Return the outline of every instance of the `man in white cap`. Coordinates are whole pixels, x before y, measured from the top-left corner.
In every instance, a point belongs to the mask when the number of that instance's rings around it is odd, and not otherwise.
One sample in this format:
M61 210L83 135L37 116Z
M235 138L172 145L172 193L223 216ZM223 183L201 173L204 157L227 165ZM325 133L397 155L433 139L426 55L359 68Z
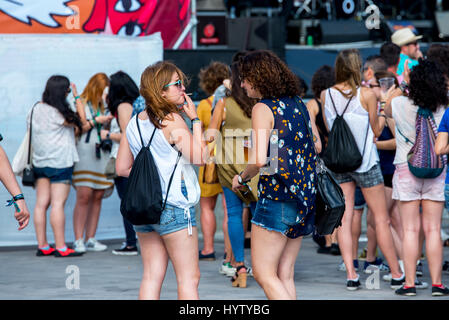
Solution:
M408 66L410 70L416 65L418 64L418 59L423 56L419 46L418 40L422 38L421 34L416 36L410 28L403 28L394 32L391 37L392 42L397 45L401 48L400 59L397 71L397 74L401 76L404 71L404 65L406 60L408 60Z

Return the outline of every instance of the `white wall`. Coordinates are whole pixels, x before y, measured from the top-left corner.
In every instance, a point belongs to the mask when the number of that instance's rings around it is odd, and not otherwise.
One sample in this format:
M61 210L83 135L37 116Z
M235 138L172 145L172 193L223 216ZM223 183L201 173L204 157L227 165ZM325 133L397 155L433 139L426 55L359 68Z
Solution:
M146 37L132 38L115 36L93 35L0 35L0 132L5 139L0 143L5 150L11 162L26 131L26 115L34 103L40 99L47 80L51 75L58 74L64 75L77 85L78 93L82 91L90 77L97 72L105 72L108 76L117 71L122 70L129 74L139 87L141 72L150 64L163 59L163 44L159 33ZM0 184L0 246L15 246L36 244L34 228L32 220L27 228L19 232L13 214L13 208L3 206L10 197L4 186ZM115 190L111 197L104 200L97 233L97 239L111 239L124 238L124 232L117 194ZM66 241L71 243L74 239L72 223L75 200L75 191L72 187L66 206ZM22 189L32 215L35 202L35 191L28 186ZM47 227L48 240L53 244L53 234L48 220Z

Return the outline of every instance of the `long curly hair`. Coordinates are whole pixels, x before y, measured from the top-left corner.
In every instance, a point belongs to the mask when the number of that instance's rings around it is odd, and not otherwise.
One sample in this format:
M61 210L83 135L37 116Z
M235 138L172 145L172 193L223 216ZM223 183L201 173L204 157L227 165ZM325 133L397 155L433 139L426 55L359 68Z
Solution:
M448 45L440 44L432 44L429 48L426 53L426 56L428 60L436 62L439 66L439 67L445 75L445 76L449 78L449 47Z
M449 102L449 99L447 95L447 87L446 80L439 66L435 62L425 59L419 58L419 64L413 68L410 74L409 95L410 98L414 103L416 105L434 112L442 105L446 106Z
M261 94L263 98L270 98L286 96L292 96L299 95L301 91L298 78L279 57L272 52L267 50L258 50L249 53L243 57L240 69L241 78L246 80Z
M209 96L213 94L216 89L223 83L223 80L228 79L230 75L229 68L225 63L213 61L208 66L201 69L198 76L200 81L199 80L199 85L202 90Z
M234 62L231 66L231 92L227 91L227 95L232 97L243 111L248 118L251 118L252 111L252 107L257 103L256 99L249 98L246 94L244 90L241 86L241 83L239 70L240 62Z

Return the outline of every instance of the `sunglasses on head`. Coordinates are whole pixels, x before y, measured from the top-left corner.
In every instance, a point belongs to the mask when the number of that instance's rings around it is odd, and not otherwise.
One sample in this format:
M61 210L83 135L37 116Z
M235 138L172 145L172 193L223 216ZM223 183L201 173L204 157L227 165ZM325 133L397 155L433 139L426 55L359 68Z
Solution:
M182 80L179 79L178 81L171 83L168 84L163 87L168 87L174 85L175 85L180 89L181 89L183 85Z

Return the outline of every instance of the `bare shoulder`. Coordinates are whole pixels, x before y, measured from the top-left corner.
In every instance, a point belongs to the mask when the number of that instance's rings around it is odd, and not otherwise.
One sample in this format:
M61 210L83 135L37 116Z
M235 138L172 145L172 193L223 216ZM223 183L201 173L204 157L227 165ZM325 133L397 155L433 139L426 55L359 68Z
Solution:
M361 89L361 95L364 100L367 101L371 99L377 100L375 92L370 88L364 87L363 87Z
M319 111L319 107L316 101L316 99L311 99L307 102L306 106L309 112L309 113L313 113L315 116Z

